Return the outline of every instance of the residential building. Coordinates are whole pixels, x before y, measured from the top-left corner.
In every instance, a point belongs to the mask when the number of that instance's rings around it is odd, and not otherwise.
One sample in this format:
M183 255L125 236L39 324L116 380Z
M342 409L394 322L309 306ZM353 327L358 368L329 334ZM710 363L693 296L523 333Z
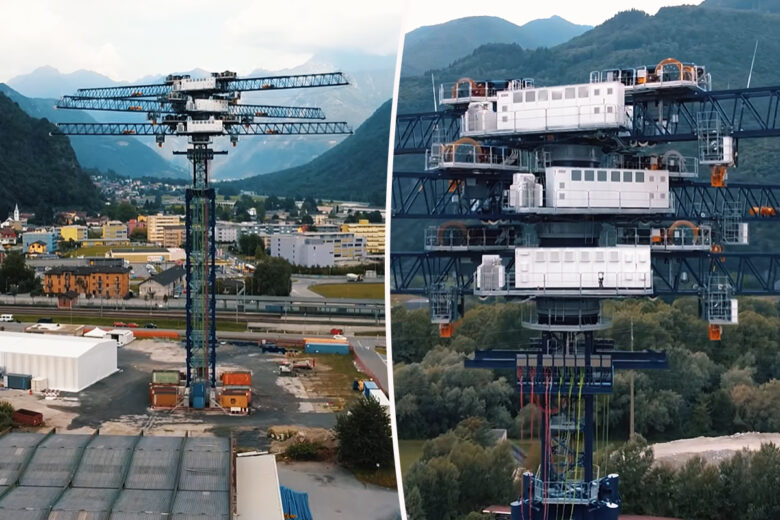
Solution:
M57 251L57 244L59 236L59 232L53 231L42 231L29 231L24 233L22 237L24 251L32 254L51 253ZM40 242L42 245L32 247L30 246L36 242ZM31 249L36 252L31 253Z
M297 265L316 266L328 266L358 264L366 260L366 244L365 239L352 233L336 232L304 232L306 233L282 234L270 235L271 251L271 256L284 258Z
M18 234L10 227L0 227L0 246L7 248L17 244Z
M127 226L123 223L117 220L113 220L103 224L102 229L102 239L109 239L126 240L128 236Z
M221 243L233 243L237 242L238 236L238 228L234 226L227 224L217 223L215 230L215 238L216 242Z
M341 225L341 231L353 233L358 236L365 238L366 242L366 250L369 255L383 255L385 252L385 223L371 223L366 219L360 219L358 223L346 223Z
M139 296L157 299L162 299L166 297L171 297L177 294L181 294L185 281L185 269L181 266L177 265L159 273L141 283L139 287Z
M129 293L129 278L130 268L106 265L94 265L92 266L63 266L51 268L44 273L43 290L48 295L61 295L72 293L110 298L123 298Z
M150 243L159 244L163 243L164 226L178 226L182 224L180 215L168 215L158 214L156 215L149 215L147 218L147 241Z
M88 239L88 229L86 226L78 225L68 225L60 227L60 236L62 241L67 242L71 240L75 242L80 242Z
M292 264L307 267L328 267L335 266L333 248L333 242L329 243L321 238L313 237L309 237L304 234L280 234L271 236L271 256L283 258Z
M186 242L186 231L184 225L180 225L178 226L163 226L163 238L162 243L163 247L180 247Z

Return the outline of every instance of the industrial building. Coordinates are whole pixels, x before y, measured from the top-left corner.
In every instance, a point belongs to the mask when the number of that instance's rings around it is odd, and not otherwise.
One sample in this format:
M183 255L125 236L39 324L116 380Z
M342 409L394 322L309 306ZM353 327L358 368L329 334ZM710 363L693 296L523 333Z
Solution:
M384 255L385 249L385 223L372 223L365 219L361 219L356 223L346 223L341 226L341 232L353 233L357 236L364 238L366 243L366 250L369 255Z
M99 264L86 266L62 266L52 268L45 272L43 285L44 293L48 295L62 295L72 293L110 298L122 298L128 294L129 288L129 278L130 268Z
M287 518L311 518L307 496L280 486L274 455L254 453L238 455L230 440L222 437L195 437L21 433L13 432L0 437L0 518L19 520L164 520L226 520L233 518L280 520Z
M71 392L78 392L117 371L117 358L116 341L109 339L94 339L81 337L40 334L30 334L2 331L0 335L0 366L5 374L9 373L30 375L34 378L46 378L48 388Z
M238 239L238 227L222 222L218 222L215 229L215 240L219 243L235 243Z
M270 244L271 256L283 258L295 265L324 267L329 266L358 264L367 260L366 239L353 233L337 232L306 232L290 234L275 234L270 237Z
M108 256L112 258L120 258L130 263L168 262L171 261L184 260L184 253L182 249L178 248L161 248L142 247L138 248L117 248L109 251Z
M162 247L181 247L186 241L185 225L180 225L178 226L167 226L163 227L163 234Z

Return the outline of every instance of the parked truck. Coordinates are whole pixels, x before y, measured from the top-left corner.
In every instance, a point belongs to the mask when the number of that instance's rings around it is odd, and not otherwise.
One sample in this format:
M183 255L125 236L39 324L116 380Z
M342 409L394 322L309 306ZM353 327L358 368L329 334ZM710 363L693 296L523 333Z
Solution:
M359 282L363 281L363 275L361 274L349 273L346 276L346 281L349 282Z

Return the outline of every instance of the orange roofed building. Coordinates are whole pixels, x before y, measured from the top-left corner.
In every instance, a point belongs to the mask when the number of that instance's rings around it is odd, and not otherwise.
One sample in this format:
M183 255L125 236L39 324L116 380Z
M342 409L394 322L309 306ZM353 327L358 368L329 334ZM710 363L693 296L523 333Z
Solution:
M70 293L75 293L99 297L114 298L123 298L129 293L129 278L130 268L124 267L93 265L93 266L55 267L44 273L43 290L48 295L62 295Z

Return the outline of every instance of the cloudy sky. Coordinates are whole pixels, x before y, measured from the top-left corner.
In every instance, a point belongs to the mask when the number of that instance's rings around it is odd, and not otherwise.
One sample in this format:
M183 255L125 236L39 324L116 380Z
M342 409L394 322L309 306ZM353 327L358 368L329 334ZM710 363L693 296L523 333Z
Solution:
M410 3L406 17L406 32L425 25L433 25L461 17L485 15L498 16L519 25L532 20L557 15L577 24L598 25L618 12L635 8L654 15L660 7L687 4L700 4L701 0L678 1L674 0L536 0L495 0L485 1L463 0L446 0L444 1L418 1Z
M367 2L360 0L339 0L335 2L288 0L272 2L260 0L138 0L131 2L96 0L0 0L0 82L48 64L66 73L81 69L95 70L116 80L134 80L143 76L199 67L208 70L231 70L246 74L258 68L275 70L297 66L320 52L357 52L386 56L396 54L405 1Z

